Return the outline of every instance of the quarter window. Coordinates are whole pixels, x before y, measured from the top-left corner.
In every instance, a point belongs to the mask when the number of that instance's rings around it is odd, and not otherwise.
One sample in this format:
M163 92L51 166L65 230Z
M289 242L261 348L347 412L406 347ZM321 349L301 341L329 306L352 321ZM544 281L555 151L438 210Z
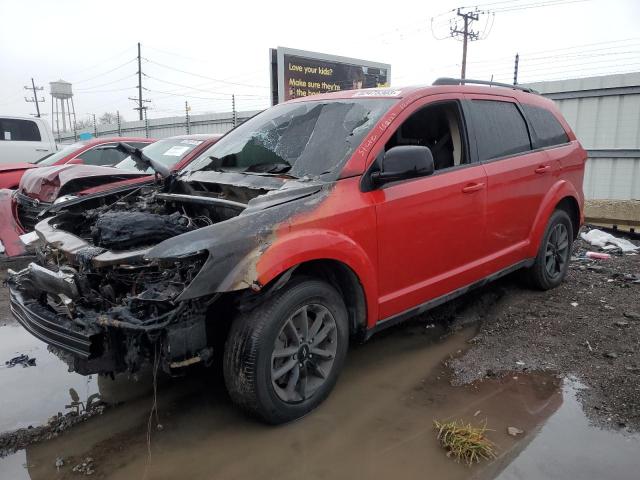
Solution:
M514 103L503 101L481 100L471 100L470 105L471 119L475 128L479 160L485 161L516 154L531 150L530 138L525 121Z
M41 141L40 133L37 125L34 121L17 119L9 119L5 118L0 120L0 141Z
M540 148L553 146L568 143L569 139L567 133L554 115L546 109L524 104L522 107L535 133L534 144L534 148Z

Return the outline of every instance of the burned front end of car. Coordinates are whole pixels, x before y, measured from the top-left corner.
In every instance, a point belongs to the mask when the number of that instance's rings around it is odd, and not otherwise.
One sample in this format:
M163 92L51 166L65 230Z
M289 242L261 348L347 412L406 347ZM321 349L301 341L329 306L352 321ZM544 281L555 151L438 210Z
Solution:
M264 185L223 186L202 181L170 190L156 185L148 185L110 196L76 201L35 226L37 259L22 270L9 272L8 284L11 291L11 309L18 321L34 335L49 344L51 349L68 363L73 370L83 374L136 371L144 364L156 360L168 371L196 363L210 361L212 354L211 329L213 305L220 300L221 292L236 292L251 286L247 274L256 248L266 242L274 223L289 213L275 215L260 203L273 207L277 183L267 179ZM252 200L257 200L257 208L246 208Z

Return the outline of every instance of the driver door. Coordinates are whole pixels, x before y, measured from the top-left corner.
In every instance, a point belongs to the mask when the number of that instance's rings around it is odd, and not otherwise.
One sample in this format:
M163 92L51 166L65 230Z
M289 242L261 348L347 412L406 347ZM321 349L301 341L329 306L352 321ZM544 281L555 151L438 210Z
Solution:
M483 166L473 161L469 150L461 102L455 95L437 95L415 103L396 119L394 128L382 138L384 145L379 146L379 154L397 145L415 144L428 146L432 151L436 170L433 175L388 183L373 191L377 219L379 305L380 319L387 319L470 284L484 277L482 258L487 254L485 246L486 228L487 177Z

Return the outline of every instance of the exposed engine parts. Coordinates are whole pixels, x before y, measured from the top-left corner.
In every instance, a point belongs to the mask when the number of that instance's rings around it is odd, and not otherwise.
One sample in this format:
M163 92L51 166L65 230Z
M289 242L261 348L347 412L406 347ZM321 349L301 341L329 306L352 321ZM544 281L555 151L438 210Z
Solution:
M93 239L96 246L119 250L133 248L147 244L151 241L155 243L186 232L193 228L192 223L189 218L177 212L167 215L134 211L116 211L106 213L100 216L91 230Z

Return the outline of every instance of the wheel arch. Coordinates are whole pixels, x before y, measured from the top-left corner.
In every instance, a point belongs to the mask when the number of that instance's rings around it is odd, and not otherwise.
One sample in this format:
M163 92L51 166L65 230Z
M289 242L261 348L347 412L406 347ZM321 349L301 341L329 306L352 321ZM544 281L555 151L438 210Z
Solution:
M528 255L531 258L535 257L550 217L556 209L560 208L566 211L570 216L574 230L574 237L577 236L583 218L581 204L581 196L573 185L567 181L563 180L557 182L546 194L537 213L530 235L530 245Z

